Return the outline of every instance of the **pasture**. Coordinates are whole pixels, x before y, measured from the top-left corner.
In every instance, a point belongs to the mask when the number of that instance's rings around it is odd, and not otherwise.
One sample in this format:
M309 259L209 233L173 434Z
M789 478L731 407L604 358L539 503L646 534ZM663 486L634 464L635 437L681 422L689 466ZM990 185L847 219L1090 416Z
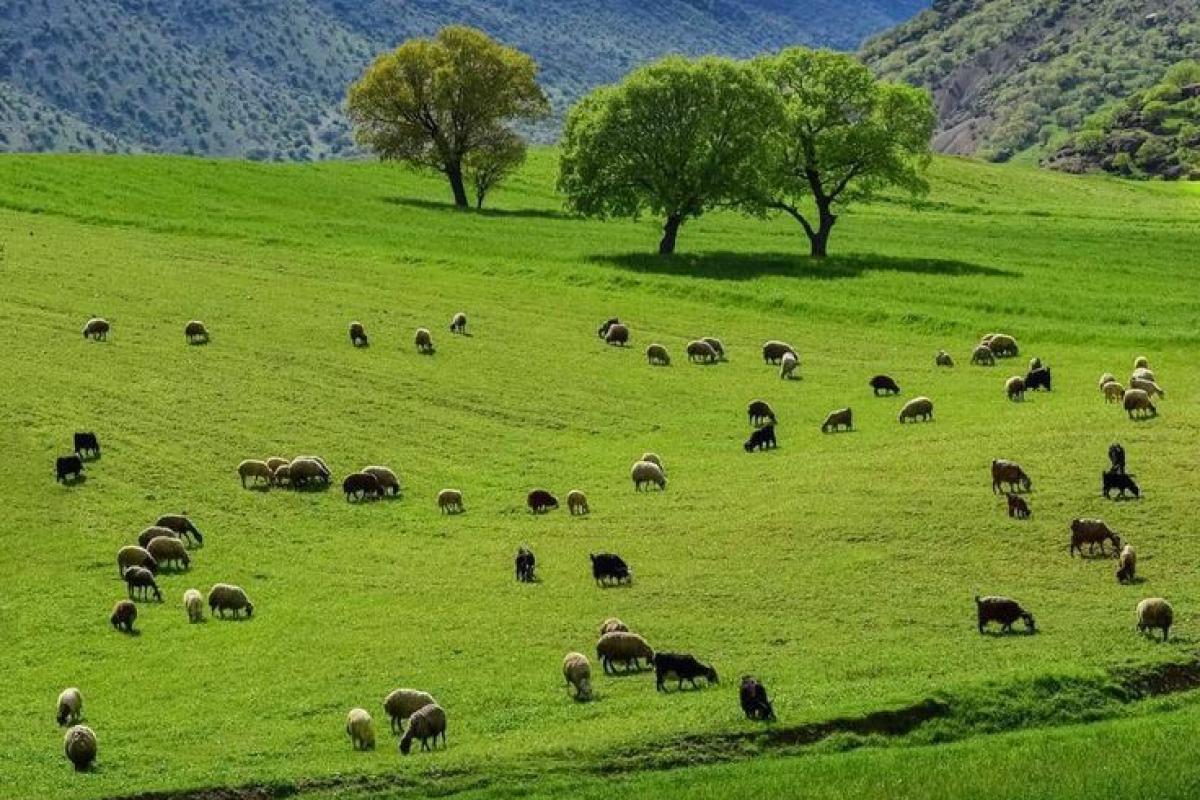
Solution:
M652 795L702 780L710 797L728 797L755 779L764 794L787 794L790 775L807 768L828 797L846 780L869 794L946 757L936 774L949 783L988 765L993 738L1019 756L1081 748L1110 759L1091 725L1106 725L1135 751L1195 722L1198 706L1188 693L1147 696L1172 682L1139 679L1157 664L1189 661L1200 637L1195 461L1200 422L1200 233L1196 187L1115 182L938 158L922 208L882 201L844 216L824 263L796 256L807 246L795 224L716 214L683 226L677 259L653 257L658 222L589 222L564 217L554 193L554 152L542 150L483 214L453 212L439 180L376 164L266 165L176 158L53 156L0 158L0 381L0 566L0 712L7 721L0 798L92 798L248 784L323 796L391 796L434 791L510 797L502 781L539 775L603 795L591 772L615 764L648 772L626 780ZM188 571L161 575L165 603L139 603L138 636L113 632L107 615L125 592L113 556L159 515L185 509L206 536ZM600 621L615 614L659 649L690 652L717 667L723 682L709 690L655 693L653 674L604 678L593 650ZM760 740L737 706L737 678L750 672L769 687L782 730L934 701L940 711L912 727L858 733L835 726L816 742ZM380 704L399 685L428 689L449 713L448 750L400 757ZM336 475L328 492L244 491L235 472L241 459L320 453ZM1113 559L1068 557L1069 521L1076 516L1102 516L1139 550L1141 584L1118 586ZM63 758L53 699L68 684L80 687L101 747L97 770L76 776ZM1102 371L1126 380L1136 355L1146 355L1167 395L1156 418L1135 423L1096 391ZM187 624L181 593L222 581L243 585L256 605L252 620ZM1037 636L977 634L973 595L1012 595L1037 616ZM1017 460L1032 477L1031 520L1008 519L987 471L993 457ZM396 501L346 503L339 478L369 463L393 466L405 489ZM52 467L76 430L96 430L105 449L76 487L56 485ZM1112 503L1099 495L1108 444L1123 443L1144 498ZM1135 603L1149 595L1171 599L1177 623L1166 645L1133 633ZM779 415L779 450L745 454L747 402L765 398ZM1007 402L1002 385L1036 354L1054 369L1054 391ZM570 649L590 655L597 701L579 705L566 696L559 664ZM632 587L598 589L589 575L588 552L619 552L635 570ZM1083 778L1092 761L1070 760L1045 796L1083 796L1087 787L1127 787L1119 775ZM526 492L586 490L592 514L528 514ZM967 364L981 333L1013 333L1022 355L987 369ZM667 463L667 491L635 493L628 466L649 449ZM758 352L773 337L799 349L801 380L783 382ZM354 705L375 716L379 748L354 753L343 728ZM710 334L723 340L730 360L711 367L687 364L684 343ZM921 393L935 400L933 423L898 425L899 406ZM605 347L595 327L614 314L633 329L632 347ZM522 543L537 553L539 584L515 583L511 558ZM440 515L434 497L446 486L464 491L466 514ZM825 413L852 406L855 431L821 435ZM1148 768L1155 798L1183 793L1189 783ZM84 341L79 328L94 314L114 323L107 342ZM880 372L898 380L899 397L874 397L866 382ZM668 346L674 365L650 368L642 352L651 341ZM418 325L432 329L436 354L418 355L411 340ZM183 327L204 319L212 342L188 347ZM788 757L702 768L773 747ZM353 349L345 329L361 319L373 344ZM446 327L458 310L469 314L471 336L452 336ZM887 744L925 745L914 762ZM939 347L955 356L953 370L933 366Z

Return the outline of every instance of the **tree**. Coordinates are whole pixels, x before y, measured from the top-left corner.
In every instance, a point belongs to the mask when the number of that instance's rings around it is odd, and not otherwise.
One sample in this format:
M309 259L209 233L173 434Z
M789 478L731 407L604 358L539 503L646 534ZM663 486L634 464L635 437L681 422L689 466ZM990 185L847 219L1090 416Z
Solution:
M499 44L480 31L459 25L441 29L434 39L410 39L392 52L381 55L349 89L348 113L356 128L356 141L376 151L384 159L397 160L439 171L447 175L457 207L469 206L464 176L465 161L503 160L498 154L486 155L487 150L498 145L512 155L512 140L506 123L539 118L548 112L548 100L536 81L537 65L530 56Z
M524 163L527 153L526 143L521 137L505 128L496 128L490 136L483 140L483 145L468 154L464 160L464 172L476 191L476 208L482 208L486 197L490 190Z
M564 129L558 186L566 196L569 210L601 218L616 216L637 217L647 211L665 219L658 253L668 255L675 251L678 230L684 222L714 208L736 204L762 163L755 157L778 108L768 88L746 64L715 56L693 60L672 56L632 72L618 85L595 90L571 109Z
M876 80L866 66L851 56L831 52L794 48L754 60L755 68L772 88L782 108L783 124L772 130L766 145L766 181L756 189L758 199L750 203L762 210L784 211L796 220L809 238L813 257L825 257L837 215L852 202L868 199L887 187L896 187L917 197L929 190L922 174L930 160L930 143L936 119L930 95L924 90ZM810 203L816 207L815 221L805 207Z

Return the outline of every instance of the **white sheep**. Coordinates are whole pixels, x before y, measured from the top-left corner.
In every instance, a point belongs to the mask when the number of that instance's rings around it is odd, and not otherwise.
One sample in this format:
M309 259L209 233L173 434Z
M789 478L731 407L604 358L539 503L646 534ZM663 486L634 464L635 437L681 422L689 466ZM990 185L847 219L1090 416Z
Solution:
M703 340L695 340L688 342L686 348L687 357L689 361L704 363L715 363L718 359L718 352L707 342Z
M375 732L372 718L366 710L361 708L354 708L347 714L346 731L352 742L353 747L358 750L371 750L375 748Z
M795 353L788 351L783 354L780 361L780 371L779 375L781 380L795 379L795 372L799 365L799 360Z
M661 457L657 454L648 450L647 452L643 453L639 460L644 461L648 461L655 464L665 473L665 465Z
M662 344L653 343L648 346L646 350L647 361L651 365L669 366L671 362L669 354L666 348Z
M1136 577L1136 563L1137 559L1136 552L1131 545L1127 544L1122 549L1119 558L1119 564L1116 576L1119 583L1132 583Z
M662 469L659 465L649 461L642 460L634 463L631 469L631 478L635 485L635 490L641 491L644 484L652 483L657 485L660 490L665 490L666 480Z
M1134 418L1136 410L1142 412L1142 416L1148 415L1153 416L1157 414L1157 410L1146 391L1139 389L1129 389L1124 393L1123 400L1123 406L1131 419Z
M386 466L373 465L362 468L361 472L375 477L384 493L390 492L393 496L399 495L401 490L400 482L395 472Z
M1106 402L1111 403L1122 399L1125 392L1125 387L1114 380L1103 385L1102 390L1105 396Z
M273 474L280 466L290 464L290 459L279 457L270 457L264 461Z
M1147 368L1137 368L1131 374L1131 381L1134 379L1139 379L1148 380L1154 382L1156 378L1153 372Z
M183 604L189 618L189 622L196 623L203 621L203 599L201 593L196 589L192 588L185 591L183 598Z
M402 732L404 720L408 719L412 714L428 705L437 704L432 695L423 691L405 688L398 688L389 693L384 700L383 707L389 717L393 733Z
M226 610L232 610L235 619L239 616L240 611L245 610L247 618L252 616L254 608L253 604L249 601L244 590L239 586L219 583L214 585L210 590L208 596L208 604L210 608L210 613L214 613L223 618Z
M157 536L150 541L146 549L160 565L168 566L173 564L185 568L190 567L190 557L183 541L173 536Z
M1155 396L1165 399L1165 392L1151 379L1135 378L1130 381L1130 388L1144 391L1151 398Z
M1173 622L1173 609L1170 603L1162 598L1148 598L1142 600L1137 606L1137 630L1143 634L1148 630L1161 629L1163 634L1163 641L1167 640L1170 628Z
M56 711L56 718L58 725L76 724L80 720L83 704L83 700L80 690L73 686L62 691L58 697Z
M433 354L434 348L431 334L429 330L425 328L418 328L415 333L414 338L414 343L418 352L426 354Z
M67 758L73 765L76 771L84 771L90 768L96 757L98 746L96 735L92 729L83 725L76 725L67 730L64 739L64 751Z
M1134 369L1145 368L1149 369L1149 364L1148 359L1144 356L1138 356L1134 362Z
M592 699L591 675L590 664L586 656L577 652L571 652L565 656L562 668L569 692L574 687L576 701L586 701Z
M603 634L598 641L596 648L597 656L601 661L605 673L615 672L614 662L624 663L627 671L630 667L640 669L639 660L644 659L648 664L652 664L654 659L654 651L642 636L625 631L614 631Z
M158 567L157 562L147 549L133 545L121 547L117 554L117 562L119 575L123 577L127 568L131 566L137 566L156 571Z
M615 617L610 617L603 622L600 628L600 637L607 633L616 632L628 632L629 628L623 621Z
M450 325L450 332L457 334L466 334L467 322L467 315L463 312L457 312L452 318Z
M465 512L465 508L462 491L455 489L442 489L437 496L437 503L441 513L454 514Z
M918 419L929 420L933 420L933 405L932 400L927 397L921 396L908 401L901 410L898 417L900 424Z
M238 468L238 472L243 488L247 488L247 478L251 478L254 483L260 478L269 486L274 478L272 472L265 461L253 459L247 459L239 463Z
M439 705L433 704L424 707L413 713L409 720L409 726L399 744L400 752L406 755L410 752L413 738L420 739L422 750L430 749L428 740L432 739L434 749L436 749L439 734L445 747L447 722L445 710Z
M590 509L587 498L584 492L577 489L573 489L567 493L566 501L570 515L585 515L590 513Z
M1104 391L1105 385L1112 382L1116 382L1116 376L1110 372L1105 372L1100 377L1098 384L1100 391Z

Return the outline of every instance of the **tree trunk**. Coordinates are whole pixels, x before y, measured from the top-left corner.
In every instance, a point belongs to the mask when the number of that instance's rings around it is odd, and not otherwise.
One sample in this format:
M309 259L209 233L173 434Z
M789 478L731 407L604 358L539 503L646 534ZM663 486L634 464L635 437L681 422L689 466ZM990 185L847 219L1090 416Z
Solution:
M827 254L828 241L833 227L838 217L831 213L827 205L822 205L819 209L819 224L816 231L808 230L811 248L810 255L814 258L824 258Z
M454 197L454 202L457 207L464 208L469 208L470 206L464 180L461 163L451 163L446 165L446 173L450 183Z
M672 214L668 216L663 229L663 235L659 247L659 255L672 255L675 251L677 237L678 231L683 221L682 215Z

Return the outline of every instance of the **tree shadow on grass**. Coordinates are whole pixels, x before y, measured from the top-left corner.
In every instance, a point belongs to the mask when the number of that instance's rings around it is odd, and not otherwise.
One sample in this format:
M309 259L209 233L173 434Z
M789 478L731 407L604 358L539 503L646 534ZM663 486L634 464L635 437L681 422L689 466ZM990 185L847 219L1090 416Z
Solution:
M776 276L823 280L855 278L869 271L956 276L1020 277L1020 273L956 260L917 258L901 258L879 255L846 255L816 259L792 253L745 253L718 251L696 254L684 254L665 257L650 253L604 254L593 256L590 260L641 273L728 280L748 280L764 276Z
M485 208L481 209L472 208L460 208L449 202L434 201L415 198L395 197L384 197L383 202L394 205L433 211L457 211L482 217L505 218L524 218L565 220L573 218L564 211L552 209L532 209L528 208L510 209Z

